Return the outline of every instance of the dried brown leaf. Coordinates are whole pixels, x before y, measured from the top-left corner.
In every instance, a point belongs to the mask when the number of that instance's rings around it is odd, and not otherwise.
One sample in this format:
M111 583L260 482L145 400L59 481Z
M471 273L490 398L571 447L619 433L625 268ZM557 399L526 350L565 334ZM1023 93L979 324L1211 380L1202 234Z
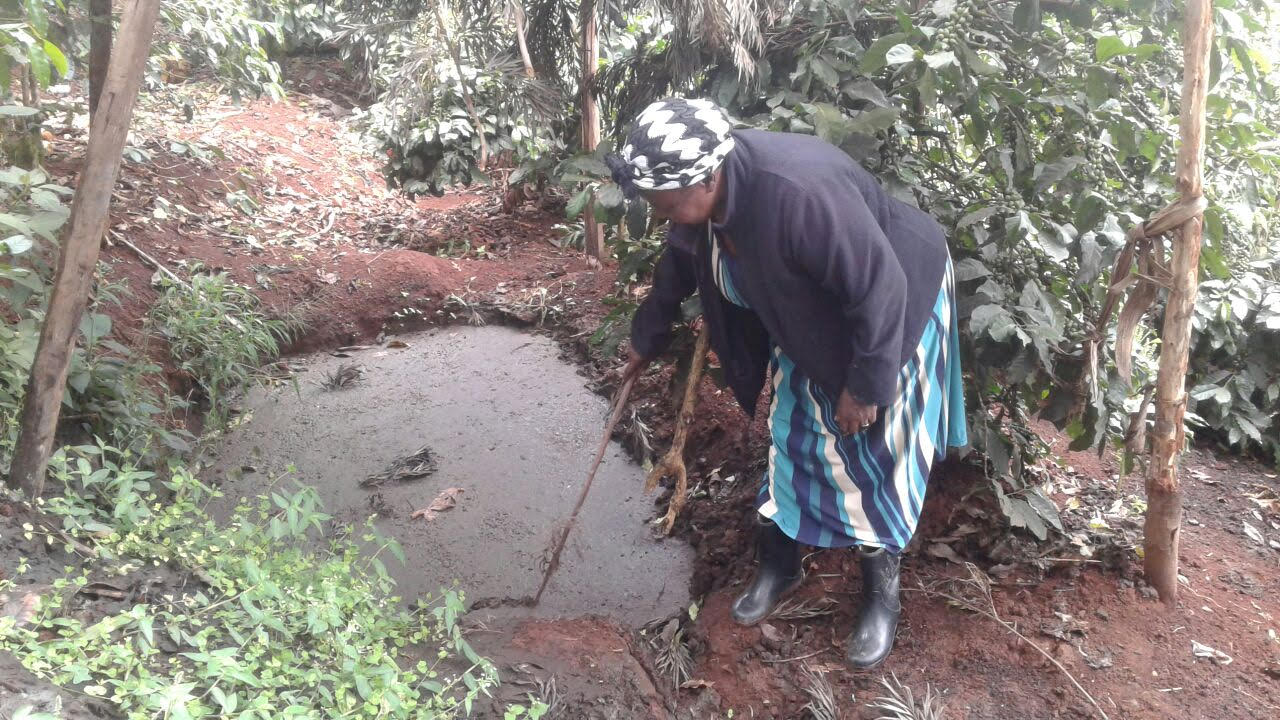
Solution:
M452 487L443 491L432 501L428 507L414 511L411 515L412 519L421 518L429 522L435 519L439 513L446 511L456 506L458 496L464 492L464 488Z

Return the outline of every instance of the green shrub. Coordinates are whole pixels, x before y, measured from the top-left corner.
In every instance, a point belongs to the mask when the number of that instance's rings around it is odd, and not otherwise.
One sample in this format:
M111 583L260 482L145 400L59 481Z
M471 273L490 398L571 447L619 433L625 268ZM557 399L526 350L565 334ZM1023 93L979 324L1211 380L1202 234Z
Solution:
M11 167L0 171L0 203L6 210L0 214L0 222L10 236L0 241L0 344L0 468L7 468L17 433L17 420L35 354L52 276L56 236L69 214L65 203L72 191L53 182L45 171ZM185 450L188 436L184 431L165 429L161 421L175 402L144 380L160 368L140 358L136 352L110 339L111 317L99 312L101 304L118 302L118 295L128 290L99 281L97 292L80 323L78 346L72 352L63 409L64 429L78 429L87 435L97 434L140 453L152 437L170 449Z
M69 491L45 506L50 515L63 518L66 534L96 547L100 557L122 575L149 565L164 565L193 576L191 583L91 623L63 614L63 599L87 582L88 570L56 581L30 627L16 627L11 618L0 619L0 649L15 654L32 673L112 703L127 718L143 718L448 718L470 710L473 702L497 683L497 671L468 646L456 621L465 608L460 593L447 592L436 602L408 612L392 594L394 584L377 556L384 550L404 561L400 546L367 530L358 538L348 529L325 535L328 520L313 489L279 490L239 503L228 522L216 522L201 506L217 494L182 467L173 467L162 482L130 465L128 454L102 446L69 449L53 462L53 474ZM4 580L0 592L14 586L13 580ZM28 524L28 538L40 532Z
M161 294L150 313L149 324L153 331L167 341L170 353L178 368L188 374L209 406L210 417L216 424L225 419L227 395L237 388L262 377L260 366L278 355L281 345L298 326L297 321L267 317L260 309L260 302L250 290L233 282L224 274L209 275L200 273L198 266L188 285L164 279Z

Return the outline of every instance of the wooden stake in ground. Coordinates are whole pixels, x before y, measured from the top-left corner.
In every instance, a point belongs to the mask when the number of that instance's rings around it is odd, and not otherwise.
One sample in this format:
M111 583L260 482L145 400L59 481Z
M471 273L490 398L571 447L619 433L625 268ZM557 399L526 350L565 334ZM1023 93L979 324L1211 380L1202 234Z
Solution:
M120 165L123 148L145 68L160 0L126 0L116 50L111 61L97 112L93 119L86 157L73 200L68 231L63 242L52 291L32 367L19 422L19 434L8 482L23 489L32 501L43 491L48 459L51 452L77 329L86 304L99 255L100 244L108 219L109 203Z
M1182 510L1176 460L1184 445L1185 388L1192 317L1198 285L1199 260L1202 238L1202 214L1187 220L1172 241L1171 284L1166 306L1155 398L1155 419L1150 438L1152 449L1146 485L1148 502L1144 527L1144 568L1147 581L1157 590L1162 601L1172 606L1177 600L1179 535ZM1181 144L1177 165L1176 186L1184 203L1198 202L1202 194L1205 114L1212 19L1211 0L1187 0L1184 29L1184 74L1180 123Z
M90 31L89 66L89 91L88 102L91 119L96 113L98 104L107 75L110 60L113 28L112 15L112 0L89 0Z
M596 14L596 2L592 0L582 0L580 7L580 19L582 26L582 59L583 69L580 92L581 110L581 137L583 151L589 153L594 151L599 144L600 132L599 114L594 92L596 73L599 56ZM588 256L597 260L603 258L603 226L595 220L594 197L587 205L584 213L585 233L585 249Z
M551 578L558 568L560 559L568 537L590 490L606 449L627 402L635 381L634 376L625 382L620 390L604 430L603 436L584 484L568 519L559 531L557 539L547 555L542 581L537 592L533 598L531 604L537 605Z
M687 488L687 469L683 458L689 430L692 424L697 400L697 389L703 373L710 335L704 322L696 341L681 405L669 451L650 472L645 483L645 491L650 492L656 489L662 478L671 477L676 481L664 520L664 532L669 535L678 515L686 502Z

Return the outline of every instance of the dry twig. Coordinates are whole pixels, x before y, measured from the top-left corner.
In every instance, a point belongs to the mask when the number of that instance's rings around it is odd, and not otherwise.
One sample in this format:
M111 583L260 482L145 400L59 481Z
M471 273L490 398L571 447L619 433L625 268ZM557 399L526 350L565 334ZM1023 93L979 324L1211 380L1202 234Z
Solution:
M945 600L955 606L987 617L1035 649L1063 673L1083 696L1090 702L1103 720L1109 720L1108 716L1101 706L1068 670L1049 653L1018 631L1014 625L999 616L993 600L990 581L984 573L971 563L964 563L970 575L969 579L959 579L952 581L976 593L977 598L948 593L921 583L919 589L927 595Z

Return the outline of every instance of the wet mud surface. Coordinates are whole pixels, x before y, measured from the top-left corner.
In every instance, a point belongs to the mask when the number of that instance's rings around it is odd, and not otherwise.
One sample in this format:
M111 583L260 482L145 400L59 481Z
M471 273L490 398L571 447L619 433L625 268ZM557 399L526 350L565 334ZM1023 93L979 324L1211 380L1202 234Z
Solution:
M648 522L653 514L652 500L642 494L643 473L615 442L609 448L557 572L536 609L502 607L535 592L541 579L540 561L557 528L572 507L600 437L608 401L592 393L574 367L563 361L553 340L498 327L455 327L402 336L387 346L290 359L298 383L253 392L244 402L245 420L229 434L209 477L220 484L230 505L237 497L256 494L291 465L297 470L290 480L313 485L338 523L359 523L374 513L378 530L403 544L408 563L387 562L403 596L410 600L458 583L484 616L554 617L600 615L634 627L687 606L693 552L683 541L655 541ZM423 478L360 484L427 446L435 469ZM326 389L322 383L343 365L359 365L359 378L343 389ZM454 488L454 506L423 516L438 496Z

